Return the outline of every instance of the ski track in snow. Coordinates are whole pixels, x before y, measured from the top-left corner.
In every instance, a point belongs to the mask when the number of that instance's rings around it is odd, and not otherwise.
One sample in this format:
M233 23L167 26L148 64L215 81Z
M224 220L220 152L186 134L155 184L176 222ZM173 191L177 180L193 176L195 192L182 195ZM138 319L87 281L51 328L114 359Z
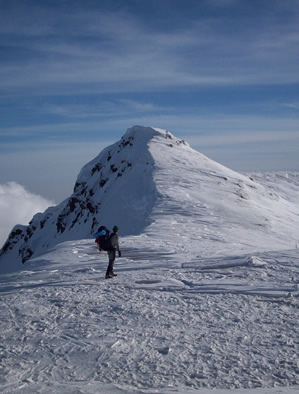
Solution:
M222 394L228 389L240 389L243 394L248 389L260 389L259 393L276 393L293 392L292 386L297 385L298 361L298 285L296 281L299 259L298 250L290 251L207 258L191 258L185 262L178 253L166 250L159 254L144 236L122 239L123 258L118 258L114 267L119 276L111 280L103 280L108 258L105 253L98 254L93 241L85 240L58 245L52 252L26 264L27 271L1 276L0 289L1 317L0 321L1 345L0 387L3 393L55 392L102 393L190 392L200 389L218 388Z

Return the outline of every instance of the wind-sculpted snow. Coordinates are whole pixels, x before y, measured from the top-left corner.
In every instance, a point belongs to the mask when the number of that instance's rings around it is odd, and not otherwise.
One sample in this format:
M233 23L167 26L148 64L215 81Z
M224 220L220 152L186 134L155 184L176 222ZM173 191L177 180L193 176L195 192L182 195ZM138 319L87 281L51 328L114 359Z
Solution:
M218 388L222 394L224 389L240 389L233 392L245 394L247 389L260 389L252 393L291 393L297 382L298 298L297 280L299 257L297 250L199 259L187 254L184 259L169 250L159 251L147 236L121 238L123 257L116 261L117 277L109 281L104 279L107 262L106 253L98 253L92 241L68 242L60 245L49 253L28 263L26 272L5 275L1 280L0 291L1 366L0 387L2 393L71 393L75 392L86 393L191 393L198 389L206 389L200 393L211 393L207 389Z

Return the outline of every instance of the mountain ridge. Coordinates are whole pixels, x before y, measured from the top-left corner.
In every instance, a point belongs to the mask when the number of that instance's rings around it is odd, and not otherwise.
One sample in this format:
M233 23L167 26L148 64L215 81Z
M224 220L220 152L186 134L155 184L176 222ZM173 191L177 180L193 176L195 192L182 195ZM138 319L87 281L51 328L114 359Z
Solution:
M56 206L48 208L45 212L34 215L28 226L16 225L12 230L0 253L0 260L7 256L11 259L18 260L24 263L34 255L35 256L60 242L90 237L100 223L106 223L108 227L120 222L122 229L122 234L139 234L148 223L148 216L155 199L155 189L150 176L154 163L147 147L149 140L155 136L171 135L158 129L135 126L128 129L120 140L104 149L92 160L82 168L77 178L72 195ZM42 240L41 233L48 233ZM138 189L134 188L134 183L138 183ZM119 199L122 199L122 206L119 205ZM128 193L123 194L125 188Z

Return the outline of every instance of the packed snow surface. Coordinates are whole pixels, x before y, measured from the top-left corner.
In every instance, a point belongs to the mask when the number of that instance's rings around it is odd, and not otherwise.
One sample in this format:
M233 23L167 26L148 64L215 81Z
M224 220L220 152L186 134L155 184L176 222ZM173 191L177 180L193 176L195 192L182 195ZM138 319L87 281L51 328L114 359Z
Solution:
M269 388L258 393L280 393L291 392L290 387L297 385L298 361L298 289L296 281L299 258L297 250L210 258L179 257L174 253L159 248L146 236L123 238L121 242L123 255L114 266L119 276L111 280L104 279L107 262L106 252L99 254L93 242L89 240L62 243L46 255L27 263L26 271L4 275L1 279L0 295L1 363L0 377L1 391L5 393L75 393L155 393L187 393L187 389L214 388Z
M127 131L121 143L108 148L84 167L78 177L77 194L72 196L73 210L67 211L69 200L34 219L35 234L31 245L46 242L46 232L36 224L41 220L55 239L46 251L39 250L25 264L7 263L16 255L13 248L3 259L0 280L0 390L4 393L174 393L228 394L232 388L234 394L295 393L298 389L298 351L299 173L258 173L242 175L213 162L167 132L157 129L149 129L140 136L145 129L135 127ZM101 205L111 209L119 202L110 225L119 224L122 255L114 266L118 276L110 280L104 280L107 263L107 253L98 251L91 234L94 221L89 209L76 221L76 203L80 204L87 195L94 198L88 202L94 207L96 194L101 201ZM128 208L133 204L131 219L139 216L136 226L129 235L130 215L127 211L123 220L121 211ZM104 180L112 166L113 180L98 188L96 173ZM50 223L57 229L57 218L61 217L61 209L67 213L59 223L65 225L66 231L55 233ZM24 245L24 239L11 237L11 245ZM100 167L99 161L109 162L109 168ZM81 201L78 190L84 193ZM80 222L83 228L80 240Z

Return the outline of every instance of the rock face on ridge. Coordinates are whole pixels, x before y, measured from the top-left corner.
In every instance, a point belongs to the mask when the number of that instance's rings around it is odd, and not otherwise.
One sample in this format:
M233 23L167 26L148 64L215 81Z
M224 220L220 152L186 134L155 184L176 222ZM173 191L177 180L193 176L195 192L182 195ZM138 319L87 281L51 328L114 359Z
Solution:
M110 228L115 224L119 225L121 236L142 234L155 238L158 248L181 252L198 249L198 242L202 247L202 256L216 254L235 253L236 240L242 251L283 249L294 247L298 241L299 209L296 198L288 199L287 194L281 195L251 178L231 170L210 159L193 149L185 142L175 137L168 131L134 125L119 141L103 150L98 156L83 167L78 176L72 195L60 204L34 216L28 226L15 225L0 253L0 268L8 264L15 270L32 257L36 257L61 242L90 238L102 223ZM174 235L172 243L168 245L163 235L168 232Z

